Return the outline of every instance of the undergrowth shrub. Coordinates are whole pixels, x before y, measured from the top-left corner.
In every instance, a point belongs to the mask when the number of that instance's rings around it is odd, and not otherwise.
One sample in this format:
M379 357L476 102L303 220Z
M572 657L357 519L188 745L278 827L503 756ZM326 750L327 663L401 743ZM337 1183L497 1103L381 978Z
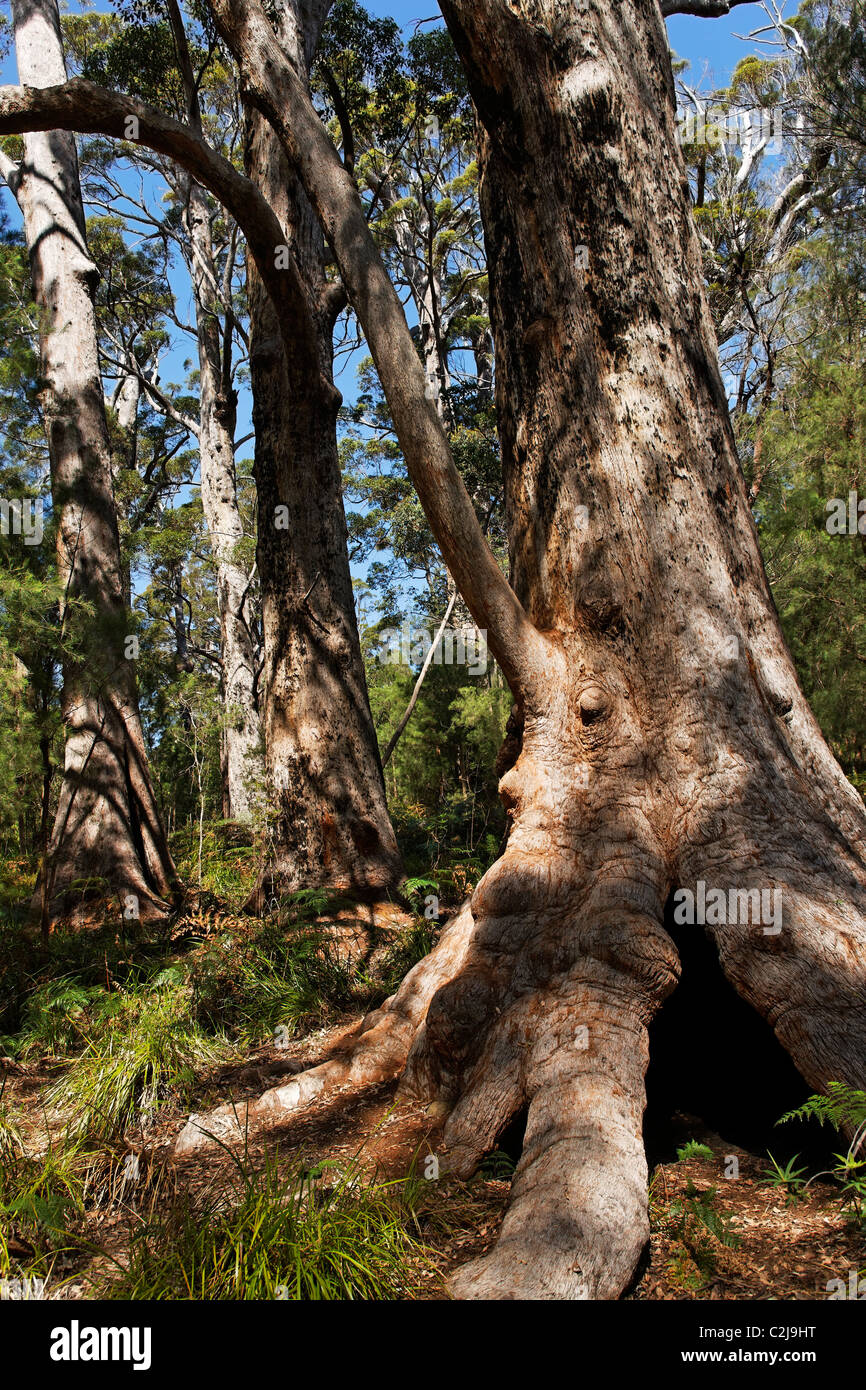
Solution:
M840 1186L844 1205L850 1222L866 1233L866 1091L856 1089L837 1081L829 1081L826 1095L814 1094L799 1108L782 1116L778 1123L813 1118L821 1125L828 1124L839 1134L849 1134L850 1142L846 1152L834 1154L835 1162L833 1169L815 1176L832 1176Z
M182 977L178 969L169 969L158 976L147 991L119 991L92 1028L84 1047L47 1091L46 1101L63 1112L72 1142L85 1138L107 1140L119 1134L134 1123L146 1124L170 1095L185 1100L194 1080L194 1066L217 1061L228 1054L227 1040L206 1035L190 1017L190 988L178 982Z
M420 1266L429 1266L429 1257L414 1225L410 1188L400 1182L383 1183L363 1178L354 1162L342 1167L329 1163L281 1174L273 1158L259 1172L252 1171L245 1160L237 1160L238 1178L230 1200L222 1188L194 1197L186 1193L162 1210L158 1205L133 1236L129 1262L104 1292L113 1299L232 1300L269 1299L308 1300L383 1300L409 1297Z

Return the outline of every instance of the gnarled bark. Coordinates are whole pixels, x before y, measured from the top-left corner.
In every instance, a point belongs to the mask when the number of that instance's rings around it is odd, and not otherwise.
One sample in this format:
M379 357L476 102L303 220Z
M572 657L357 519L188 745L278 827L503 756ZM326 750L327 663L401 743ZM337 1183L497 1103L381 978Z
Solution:
M449 1112L443 1138L453 1166L466 1174L524 1106L528 1130L501 1236L491 1255L458 1273L455 1290L469 1297L613 1297L627 1285L646 1235L645 1162L640 1135L648 1023L678 978L677 952L662 923L674 887L782 892L782 928L748 918L709 924L726 976L766 1019L811 1085L866 1082L866 816L821 737L799 689L769 593L727 416L674 124L674 97L666 39L655 0L577 7L567 0L450 0L442 6L465 64L482 125L481 168L514 589L499 574L459 480L402 312L371 241L356 194L257 0L210 0L216 19L243 66L249 98L276 130L321 220L373 352L411 474L451 572L517 697L521 745L500 786L513 823L507 847L434 951L365 1025L352 1054L305 1073L248 1108L251 1124L270 1125L328 1087L404 1075L404 1092L439 1098ZM177 1148L186 1152L212 1131L232 1136L236 1119L231 1108L189 1123Z
M269 1124L331 1084L355 1084L403 1073L404 1091L442 1099L450 1111L443 1138L456 1171L468 1174L517 1112L528 1106L526 1137L500 1239L491 1255L459 1272L454 1289L469 1297L611 1297L622 1291L632 1274L648 1231L641 1124L649 1021L678 978L677 951L663 926L665 902L674 887L782 890L783 925L746 919L711 927L727 977L770 1023L808 1081L819 1088L834 1078L863 1086L866 1069L866 816L824 742L799 689L769 593L727 415L683 168L675 143L673 86L664 28L653 0L578 8L564 0L446 0L442 7L465 64L482 127L480 156L515 606L483 564L467 575L465 557L479 558L477 531L457 537L436 503L435 479L456 491L416 375L410 376L404 333L361 231L347 183L323 146L290 73L280 73L256 0L216 1L217 18L250 76L250 90L297 160L371 344L413 478L465 599L503 658L523 723L519 754L500 784L513 823L506 850L436 949L364 1028L351 1057L309 1072L251 1107L252 1122ZM211 1120L231 1132L229 1110L187 1126L179 1151L199 1143Z

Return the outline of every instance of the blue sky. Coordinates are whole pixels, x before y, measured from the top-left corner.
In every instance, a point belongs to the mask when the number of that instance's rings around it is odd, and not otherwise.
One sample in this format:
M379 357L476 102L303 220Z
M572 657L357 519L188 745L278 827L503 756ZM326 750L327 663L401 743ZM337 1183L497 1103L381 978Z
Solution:
M739 60L755 47L735 35L746 35L760 25L765 17L758 3L739 6L728 16L716 19L703 19L681 16L667 21L671 45L679 57L689 61L689 81L708 90L725 84ZM394 17L407 35L412 33L418 20L431 20L439 13L433 0L367 0L367 8L378 17ZM161 363L160 372L163 383L173 380L180 384L186 380L187 364L194 365L195 347L193 340L178 335L178 341ZM178 264L171 277L181 315L191 319L192 309L188 278L184 267ZM355 372L359 354L346 360L337 380L345 399L352 400L356 394ZM247 392L242 392L239 408L238 437L246 435L250 428L250 403ZM0 81L16 82L17 76L13 53L0 63ZM3 184L0 194L13 226L20 223L19 210ZM76 0L63 8L77 10L82 7ZM242 456L251 456L252 444L242 448ZM792 12L797 6L793 0L785 7Z
M679 57L687 59L691 66L690 79L697 85L709 87L721 85L727 81L737 62L752 46L735 37L737 33L746 34L762 22L763 12L758 4L748 4L735 9L731 15L716 19L698 19L690 17L675 17L667 22L671 45ZM439 14L433 0L367 0L367 8L377 16L394 18L407 34L411 34L419 20L430 20ZM178 342L177 347L166 357L161 374L163 382L171 378L181 382L185 374L185 363L195 356L192 340ZM180 266L171 279L181 307L185 307L190 318L189 288L184 269ZM350 358L343 367L338 382L345 396L350 400L355 394L355 362ZM0 62L0 81L17 82L14 52ZM1 198L14 226L20 222L17 207L3 184ZM249 413L242 403L240 412L239 435L249 432ZM75 1L63 8L78 10L84 7Z
M735 65L748 49L734 34L747 34L760 25L765 16L758 3L739 6L728 16L715 19L701 19L677 15L667 22L671 45L681 58L687 58L696 72L706 63L717 83L721 84L729 77ZM422 0L391 0L390 4L377 0L367 0L366 8L379 17L393 17L404 29L411 33L416 20L429 18L438 13L436 4Z

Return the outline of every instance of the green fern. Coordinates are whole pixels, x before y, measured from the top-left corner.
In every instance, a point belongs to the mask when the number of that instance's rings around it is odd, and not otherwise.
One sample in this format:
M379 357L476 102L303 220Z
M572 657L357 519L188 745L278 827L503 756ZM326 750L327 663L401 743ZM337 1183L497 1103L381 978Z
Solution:
M709 1146L690 1139L676 1151L676 1157L678 1162L694 1160L710 1161L715 1157L712 1150Z
M796 1120L815 1118L822 1126L826 1123L839 1130L849 1127L856 1131L866 1124L866 1091L854 1089L838 1081L829 1081L826 1095L813 1095L800 1107L782 1116L777 1123L781 1124Z

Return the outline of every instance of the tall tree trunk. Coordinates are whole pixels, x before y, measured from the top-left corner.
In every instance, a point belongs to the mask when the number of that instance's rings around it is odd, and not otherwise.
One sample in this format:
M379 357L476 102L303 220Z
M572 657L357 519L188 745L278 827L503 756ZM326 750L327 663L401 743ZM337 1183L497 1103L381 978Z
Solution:
M122 446L112 454L112 486L116 485L118 473L122 466L135 471L138 463L138 415L141 396L140 379L132 373L125 377L115 392L111 403L122 438ZM132 579L129 558L121 549L123 600L126 609L132 608Z
M664 915L672 889L722 889L726 921L706 922L727 979L769 1023L809 1084L866 1084L866 814L834 760L800 691L766 581L729 421L674 123L674 92L666 35L656 1L443 0L443 11L465 64L481 124L480 153L514 590L503 585L469 513L401 313L364 227L360 206L293 73L280 58L258 0L211 0L220 27L242 62L251 98L268 116L303 175L374 353L409 467L450 569L513 687L522 727L519 749L499 786L512 821L507 847L434 951L365 1025L354 1050L268 1093L238 1118L227 1107L184 1131L181 1150L201 1142L200 1128L236 1134L247 1122L270 1124L332 1084L363 1084L403 1072L404 1093L438 1097L448 1109L443 1145L455 1171L468 1175L515 1115L527 1109L526 1136L501 1234L493 1253L458 1272L454 1289L465 1297L613 1298L628 1284L647 1238L646 1167L641 1131L649 1022L679 979L680 961ZM759 917L742 899L748 889L781 894L782 913Z
M40 321L42 397L51 463L53 503L58 522L58 567L66 598L62 618L69 625L72 605L82 601L92 606L82 653L64 663L62 704L66 733L64 778L51 841L35 897L43 917L87 913L87 884L98 896L119 895L129 913L145 918L164 915L176 878L151 785L139 715L134 668L125 651L131 621L126 607L92 294L98 274L87 250L74 137L55 132L25 137L25 157L13 189L22 210ZM20 81L35 88L65 81L66 72L55 0L16 0L13 11Z
M417 247L411 219L405 211L399 211L392 217L392 232L418 320L419 346L427 380L428 395L434 402L446 430L454 428L453 412L450 401L451 379L446 350L441 331L442 288L440 275L435 263L431 242L429 213L423 199L421 221L423 249ZM379 187L380 198L387 208L394 208L400 200L390 180L384 178Z
M301 341L290 351L273 304L251 259L248 273L256 478L259 514L257 559L262 590L264 646L263 690L266 760L272 821L269 850L253 901L260 909L270 896L316 885L360 896L380 896L400 884L402 866L388 810L359 639L350 571L336 432L337 391L324 402L320 382L333 382L333 325L341 299L337 287L327 282L322 234L297 175L290 168L277 136L257 113L249 115L245 169L276 212L307 291L316 339L316 360ZM318 21L307 18L305 38L289 4L283 7L280 41L304 79L318 38Z
M225 355L230 352L231 335L224 348L220 326L220 300L218 271L213 245L210 202L203 186L183 174L184 213L195 308L199 366L199 451L202 506L215 559L222 667L221 696L223 723L221 734L221 762L224 816L247 822L253 816L254 784L260 769L261 728L257 697L256 654L249 576L239 562L236 550L243 538L243 525L237 498L234 445L237 403ZM184 88L188 122L197 135L203 133L199 100L182 14L176 0L169 0L168 13ZM229 266L227 291L231 292L231 270Z
M237 549L243 538L243 525L237 498L234 446L236 397L223 371L216 264L212 244L209 200L203 188L191 179L185 215L189 237L199 356L199 447L202 505L217 568L217 599L221 637L223 734L227 811L232 818L246 822L252 817L253 787L260 763L261 728L256 687L256 645L253 633L254 617L250 595L250 577L237 558Z

